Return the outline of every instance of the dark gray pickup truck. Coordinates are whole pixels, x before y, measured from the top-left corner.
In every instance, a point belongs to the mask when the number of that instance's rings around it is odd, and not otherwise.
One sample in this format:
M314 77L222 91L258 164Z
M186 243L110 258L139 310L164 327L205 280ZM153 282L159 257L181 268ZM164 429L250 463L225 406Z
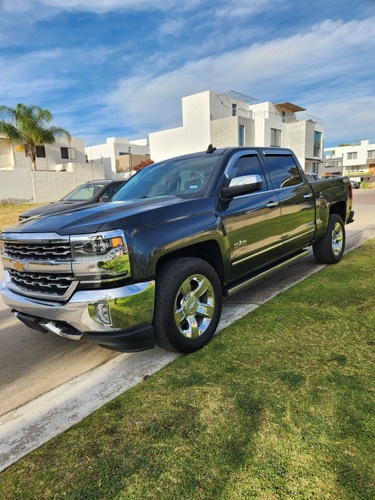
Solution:
M345 225L353 220L351 183L344 177L308 182L292 150L273 148L229 148L220 150L211 147L205 152L179 157L145 168L128 181L115 195L112 202L29 219L3 231L0 236L0 250L4 273L1 291L5 302L19 319L32 328L76 340L83 339L120 351L135 351L154 347L155 343L165 348L182 352L192 352L206 344L215 332L221 313L222 296L234 294L259 279L302 257L312 244L316 259L323 263L336 263L342 258L345 244Z

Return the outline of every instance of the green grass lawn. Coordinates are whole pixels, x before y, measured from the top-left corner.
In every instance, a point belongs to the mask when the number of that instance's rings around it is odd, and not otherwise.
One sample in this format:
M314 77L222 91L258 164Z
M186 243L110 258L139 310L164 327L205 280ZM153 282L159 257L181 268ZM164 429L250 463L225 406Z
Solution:
M202 351L182 357L102 408L67 432L54 439L1 474L0 479L0 497L6 499L192 499L374 499L375 495L375 287L373 259L375 243L374 239L345 256L340 264L329 266L279 295L221 332Z

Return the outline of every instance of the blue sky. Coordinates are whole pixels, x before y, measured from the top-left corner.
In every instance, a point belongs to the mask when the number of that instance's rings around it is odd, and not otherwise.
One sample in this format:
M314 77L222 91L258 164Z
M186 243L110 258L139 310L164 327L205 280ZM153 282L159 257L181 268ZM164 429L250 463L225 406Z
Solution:
M375 138L375 0L369 0L298 0L185 0L50 0L0 0L0 104L14 106L19 102L38 105L51 111L56 125L64 127L74 136L84 138L87 146L100 143L113 136L135 139L145 137L150 132L181 125L181 97L206 90L219 92L232 89L260 100L278 102L289 101L306 108L308 113L325 121L327 147L360 139Z

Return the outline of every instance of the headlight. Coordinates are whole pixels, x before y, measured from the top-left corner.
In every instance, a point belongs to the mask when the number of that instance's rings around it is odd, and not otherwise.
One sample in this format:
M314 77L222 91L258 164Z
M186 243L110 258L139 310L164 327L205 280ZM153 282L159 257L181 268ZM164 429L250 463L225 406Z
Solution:
M87 235L83 235L71 236L72 262L73 275L82 281L91 281L95 280L104 281L110 281L125 278L130 276L130 266L128 250L124 234L121 230L117 230Z

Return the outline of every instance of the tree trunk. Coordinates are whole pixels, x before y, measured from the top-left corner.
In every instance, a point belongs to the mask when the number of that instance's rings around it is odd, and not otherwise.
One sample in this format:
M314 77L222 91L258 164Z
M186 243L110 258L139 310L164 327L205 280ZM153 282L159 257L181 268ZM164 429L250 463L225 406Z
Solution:
M28 155L31 162L32 168L32 170L36 171L36 156L34 147L30 146L28 148Z
M32 189L33 197L33 203L35 203L37 202L36 197L36 188L35 183L36 185L35 178L35 169L32 169L31 172Z

